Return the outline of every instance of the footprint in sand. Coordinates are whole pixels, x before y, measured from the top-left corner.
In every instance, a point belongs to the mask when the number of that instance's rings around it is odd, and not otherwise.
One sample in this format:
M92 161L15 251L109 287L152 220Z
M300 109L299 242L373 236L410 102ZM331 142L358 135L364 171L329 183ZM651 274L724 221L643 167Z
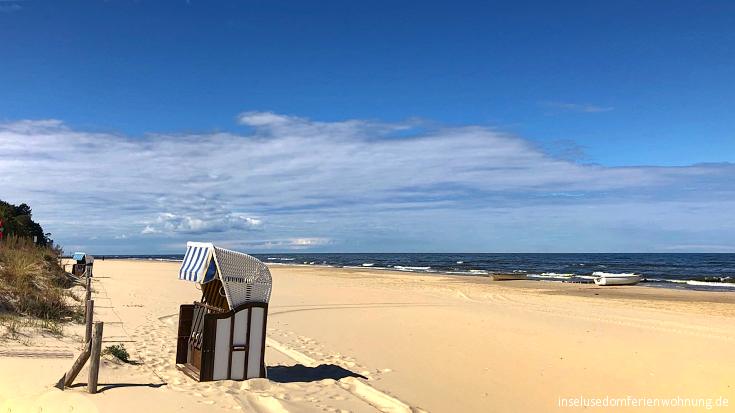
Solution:
M330 399L338 401L344 400L348 399L346 397L339 395L333 395L329 397Z
M139 344L136 351L144 364L135 368L146 368L168 383L167 387L174 391L187 393L199 398L200 403L208 405L216 404L234 411L253 410L260 412L284 412L294 403L310 406L305 409L310 411L319 410L329 412L350 412L345 408L355 403L353 393L367 393L364 388L331 379L308 383L277 383L264 379L253 379L241 382L233 381L225 381L209 383L199 383L185 376L175 368L175 351L177 314L158 318L152 318L134 332L133 336ZM332 363L356 371L366 377L390 371L389 369L370 369L357 363L355 359L337 352L333 353L327 351L314 339L289 332L274 330L275 334L288 348L302 348L304 353L323 363ZM355 394L369 406L381 405L386 402L371 392L367 394ZM391 405L387 403L384 408Z

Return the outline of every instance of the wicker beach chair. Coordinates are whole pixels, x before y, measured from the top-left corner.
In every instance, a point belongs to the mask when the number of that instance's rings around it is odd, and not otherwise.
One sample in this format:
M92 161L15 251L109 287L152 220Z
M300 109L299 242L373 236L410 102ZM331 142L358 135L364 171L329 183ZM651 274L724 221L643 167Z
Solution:
M72 267L71 274L77 276L83 276L88 267L91 267L94 261L94 257L84 252L75 252L72 257L73 262Z
M217 247L210 243L189 242L179 273L179 279L200 284L202 292L201 301L180 306L179 327L176 362L178 367L196 380L205 381L227 379L240 380L266 376L264 360L267 314L272 285L271 275L266 265L255 258L246 254Z

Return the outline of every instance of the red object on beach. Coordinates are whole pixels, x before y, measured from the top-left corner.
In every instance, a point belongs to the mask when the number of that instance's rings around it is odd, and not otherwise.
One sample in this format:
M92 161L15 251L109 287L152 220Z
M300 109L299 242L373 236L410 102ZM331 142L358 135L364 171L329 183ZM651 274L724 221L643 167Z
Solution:
M3 222L1 218L0 220L0 240L2 240L4 231Z

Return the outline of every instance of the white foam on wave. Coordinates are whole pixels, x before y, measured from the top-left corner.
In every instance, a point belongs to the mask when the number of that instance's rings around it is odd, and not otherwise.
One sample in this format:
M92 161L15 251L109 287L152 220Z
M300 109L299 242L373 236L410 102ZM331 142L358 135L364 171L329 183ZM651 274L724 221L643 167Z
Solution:
M717 282L699 281L693 280L689 280L685 282L687 285L702 286L720 287L735 288L735 283Z
M268 257L267 260L276 261L294 261L294 258L290 258L274 257Z
M374 266L374 263L362 263L361 265L364 267L370 267Z
M394 265L393 268L400 271L424 271L429 270L432 268L429 266L424 267L422 266L406 266Z
M672 279L652 278L646 278L646 281L651 282L660 282L669 283L686 284L687 280L676 279Z
M489 273L488 271L484 270L469 270L465 271L448 271L442 272L447 274L468 275L488 275Z

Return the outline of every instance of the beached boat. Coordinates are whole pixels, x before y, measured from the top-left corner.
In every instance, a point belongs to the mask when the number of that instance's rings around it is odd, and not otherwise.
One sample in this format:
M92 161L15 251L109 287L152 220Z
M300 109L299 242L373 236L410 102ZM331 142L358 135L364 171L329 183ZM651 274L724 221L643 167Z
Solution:
M596 277L594 279L594 284L603 286L612 285L633 285L639 283L641 280L641 276L636 274L628 273L624 273L616 274L610 273L596 272L592 275Z
M524 280L528 278L525 274L513 273L505 273L503 274L490 274L489 277L492 281L497 281L518 280Z

